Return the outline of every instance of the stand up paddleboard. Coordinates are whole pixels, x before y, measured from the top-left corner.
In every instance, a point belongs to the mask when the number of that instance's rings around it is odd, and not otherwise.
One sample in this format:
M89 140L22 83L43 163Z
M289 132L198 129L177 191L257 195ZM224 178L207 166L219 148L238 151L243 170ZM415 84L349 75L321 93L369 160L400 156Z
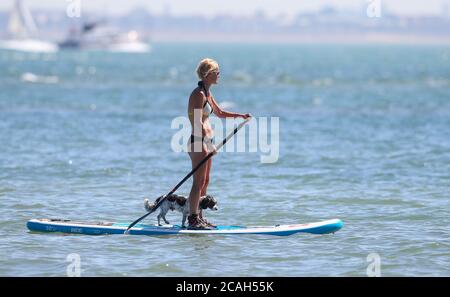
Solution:
M147 235L202 234L249 234L272 235L285 236L297 233L304 233L321 234L334 233L343 227L343 223L339 218L330 220L312 223L302 224L267 226L219 226L213 230L189 230L178 225L166 225L162 226L143 224L138 224L129 230L129 234L134 235ZM124 234L130 224L129 222L118 223L110 222L82 222L69 220L55 219L32 219L27 222L28 229L32 231L43 232L56 232L80 234L91 235Z

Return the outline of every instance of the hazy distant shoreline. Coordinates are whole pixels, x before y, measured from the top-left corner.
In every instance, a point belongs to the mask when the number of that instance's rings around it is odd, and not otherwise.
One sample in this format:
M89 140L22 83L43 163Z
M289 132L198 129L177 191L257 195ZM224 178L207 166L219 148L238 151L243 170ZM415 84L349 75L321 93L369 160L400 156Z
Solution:
M151 42L203 42L226 43L282 43L305 44L325 43L342 44L423 44L450 45L450 35L446 36L426 36L414 34L384 34L380 33L362 34L304 34L275 34L235 33L231 33L185 32L156 32L151 35Z

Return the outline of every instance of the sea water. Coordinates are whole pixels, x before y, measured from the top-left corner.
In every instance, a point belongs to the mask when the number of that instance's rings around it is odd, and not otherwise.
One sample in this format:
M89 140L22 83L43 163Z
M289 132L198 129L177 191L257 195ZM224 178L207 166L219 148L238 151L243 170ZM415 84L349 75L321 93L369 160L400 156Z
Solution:
M80 276L365 276L376 270L380 276L450 276L450 48L441 46L334 45L197 44L154 44L150 54L123 54L69 51L52 54L32 54L0 51L0 276L66 276L74 259L79 259ZM339 217L346 224L334 235L299 234L286 237L260 236L89 236L35 233L27 231L26 221L33 218L61 218L88 221L132 221L144 214L143 198L154 199L170 191L192 168L187 153L174 151L171 142L177 130L170 127L175 118L186 117L189 94L196 86L195 67L203 57L212 57L220 63L220 83L212 87L213 96L226 110L252 114L256 120L278 118L278 153L275 162L261 162L262 151L222 152L214 156L209 191L219 202L219 212L205 211L206 218L217 224L264 225L303 223ZM192 180L188 180L176 193L189 194ZM170 223L181 223L180 213L168 213ZM153 214L144 221L153 224L157 220ZM378 270L371 269L375 258Z

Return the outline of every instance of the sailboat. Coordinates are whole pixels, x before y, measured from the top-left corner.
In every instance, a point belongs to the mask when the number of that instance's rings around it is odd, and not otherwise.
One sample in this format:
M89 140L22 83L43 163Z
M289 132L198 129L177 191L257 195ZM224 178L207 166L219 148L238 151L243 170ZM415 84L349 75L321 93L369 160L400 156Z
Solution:
M58 46L54 43L48 42L37 38L38 30L30 11L26 5L25 5L23 0L15 0L14 7L10 16L8 26L8 33L12 38L5 40L0 40L0 49L30 52L35 52L50 53L58 51Z

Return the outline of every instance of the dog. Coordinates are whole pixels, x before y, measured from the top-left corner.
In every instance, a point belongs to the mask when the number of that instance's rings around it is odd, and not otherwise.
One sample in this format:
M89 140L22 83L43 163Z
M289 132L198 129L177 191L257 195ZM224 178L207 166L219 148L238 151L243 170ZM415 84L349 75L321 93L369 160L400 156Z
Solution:
M183 214L181 227L186 228L185 223L190 210L189 205L189 200L187 197L180 195L172 194L166 198L159 207L160 211L157 217L158 221L158 227L163 225L160 223L161 217L167 225L171 223L165 217L169 210L174 211L178 211ZM210 209L214 211L218 211L217 200L210 195L200 197L199 209L205 210ZM144 201L144 206L147 211L151 211L162 198L163 197L159 197L153 204L149 202L149 199L145 198Z

